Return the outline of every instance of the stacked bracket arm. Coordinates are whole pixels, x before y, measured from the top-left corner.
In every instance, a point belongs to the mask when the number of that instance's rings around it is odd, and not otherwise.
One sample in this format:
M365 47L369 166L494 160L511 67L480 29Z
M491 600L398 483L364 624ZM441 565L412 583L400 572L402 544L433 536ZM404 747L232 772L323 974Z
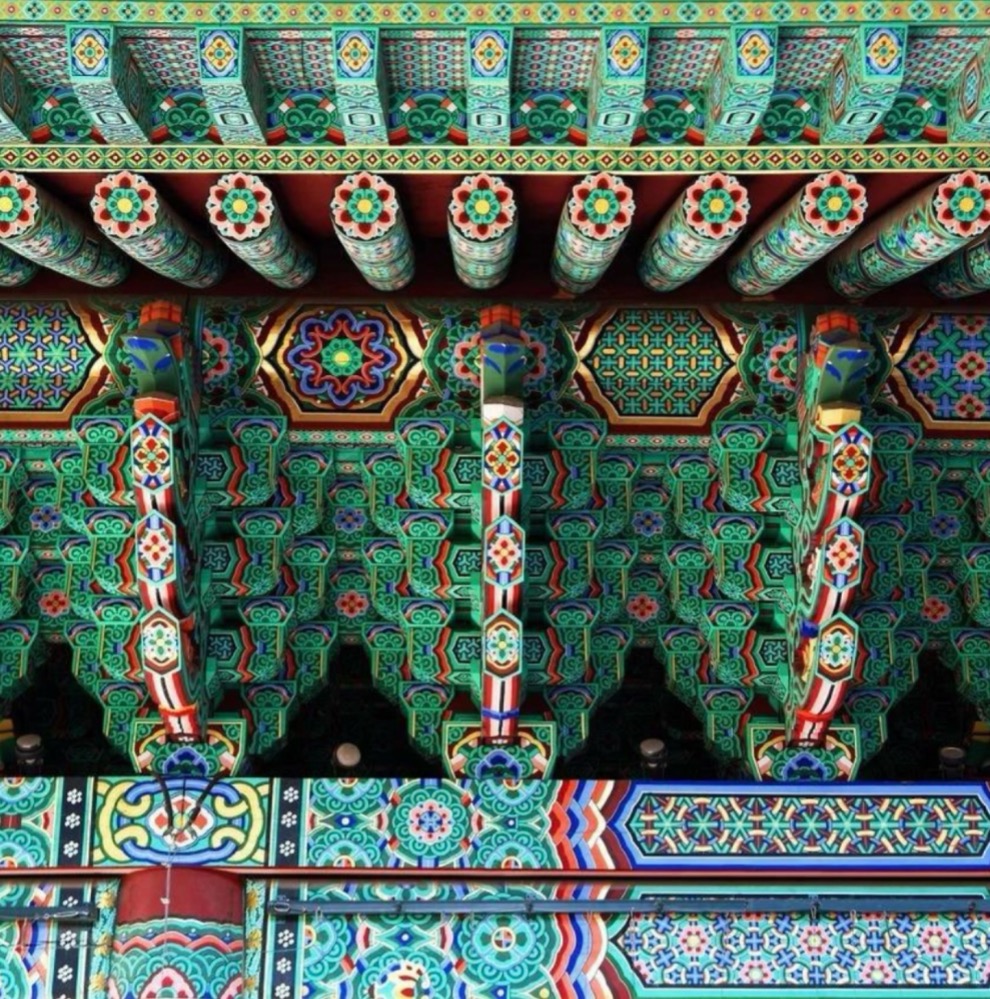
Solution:
M689 186L657 224L643 251L639 264L640 279L652 290L661 292L672 291L698 275L712 262L726 252L740 234L748 216L750 206L747 191L734 177L720 172L703 176Z
M330 210L334 229L343 247L366 281L377 290L394 291L403 288L412 280L414 272L413 246L404 219L395 189L378 175L363 172L346 177L335 189Z
M0 249L13 252L31 262L96 287L109 287L120 283L128 274L129 264L127 258L108 242L89 224L20 174L9 171L0 171Z
M485 742L509 742L517 736L523 679L523 634L522 611L525 534L521 524L523 480L524 405L522 383L528 364L517 310L498 308L481 312L481 389L482 469L481 497L484 562L482 596L484 611L483 637L481 734Z
M564 291L576 295L589 291L601 280L628 235L635 208L632 191L619 177L606 173L590 174L572 188L571 194L563 209L556 236L551 268L554 283Z
M218 282L226 270L229 256L219 243L194 231L158 194L149 182L141 175L126 170L105 176L96 186L91 204L94 219L109 239L132 258L161 276L193 288L209 288Z
M219 237L230 250L261 276L280 288L295 289L308 283L314 277L316 266L314 253L289 231L271 189L256 175L238 172L224 175L211 189L206 208L211 222Z
M852 175L836 170L819 175L809 182L750 238L744 247L728 264L729 283L741 294L756 296L766 295L776 291L846 240L863 222L867 205L866 188Z
M860 634L856 622L846 614L862 580L864 559L864 531L856 521L871 484L873 439L861 425L866 380L874 350L860 338L856 319L840 312L820 316L812 333L810 349L799 370L798 421L798 453L802 495L801 519L798 524L796 559L800 567L797 599L791 626L793 677L787 705L788 739L794 746L821 745L853 682Z
M518 222L514 193L502 179L486 174L467 176L453 191L448 211L448 231L457 277L469 287L478 291L495 287L507 277L516 243Z
M942 260L983 234L990 226L990 178L970 170L960 172L932 185L885 214L851 239L829 258L829 281L835 290L850 299L863 299Z
M927 271L924 276L925 282L932 292L944 299L957 299L971 296L990 289L990 236L985 235L980 240L956 251Z

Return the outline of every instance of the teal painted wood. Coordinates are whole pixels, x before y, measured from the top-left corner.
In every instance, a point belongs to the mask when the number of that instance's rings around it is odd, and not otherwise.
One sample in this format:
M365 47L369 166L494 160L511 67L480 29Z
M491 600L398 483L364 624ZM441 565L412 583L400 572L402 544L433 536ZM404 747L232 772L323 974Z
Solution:
M750 206L746 189L730 174L714 173L703 176L689 186L657 224L640 257L639 276L651 290L664 292L673 290L695 277L717 258L727 251L740 234L748 216Z
M32 88L26 80L23 72L11 57L5 53L0 52L0 80L4 81L0 89L0 145L14 145L27 144L30 140L31 128Z
M646 86L649 33L647 29L630 26L602 28L588 100L588 143L597 146L627 146L631 144L643 107Z
M362 173L348 176L335 190L330 209L335 232L348 255L368 283L380 290L391 291L400 289L411 281L414 273L413 247L394 188L378 175Z
M467 177L454 189L448 211L448 232L457 277L467 286L477 290L483 290L497 286L508 274L517 239L518 219L513 191L499 178L484 174Z
M21 286L27 283L37 272L39 268L35 263L21 256L4 246L0 245L0 287L8 288Z
M990 289L990 237L986 236L962 249L958 250L926 272L924 276L925 283L934 293L943 298L952 299L967 297Z
M199 29L197 37L200 80L205 100L225 144L265 144L265 87L264 78L254 61L251 48L246 43L242 29L220 28Z
M125 88L130 86L134 103L140 105L146 102L135 98L150 96L136 67L132 67L126 79L130 56L123 36L110 25L68 25L67 32L70 84L81 106L109 144L145 144L148 140L146 133L124 98Z
M467 54L468 65L466 94L468 142L472 145L508 145L510 140L511 120L511 76L513 31L511 27L488 26L468 29Z
M229 259L225 250L216 242L197 233L159 197L155 190L142 175L125 170L105 176L96 186L91 203L94 219L109 239L131 257L157 274L193 288L208 288L217 283L225 272Z
M631 189L617 176L603 172L588 175L572 188L571 194L563 209L558 227L551 265L553 282L570 294L581 294L593 288L604 275L628 234L635 207Z
M381 58L379 33L377 27L333 29L334 51L333 61L335 89L342 128L348 145L388 146L387 114L388 102L383 58Z
M735 27L728 29L706 90L707 118L705 144L747 144L758 124L772 95L777 67L777 27Z
M21 175L8 171L0 171L0 245L37 264L96 287L108 287L118 284L128 274L129 262L114 246L101 237L94 227Z
M948 142L990 142L990 40L988 40L977 54L972 57L961 74L949 99L947 112Z
M990 179L971 170L953 174L943 181L937 182L890 211L856 235L829 258L829 282L835 290L851 299L860 299L914 274L948 256L985 232L990 225Z
M833 171L819 175L808 183L758 230L728 265L728 277L733 287L744 295L766 295L780 288L848 238L862 223L867 205L866 190L851 174Z
M907 28L903 26L860 26L834 64L827 79L822 104L821 140L823 144L863 144L889 110L901 88L906 64Z
M280 288L293 289L307 284L315 274L316 262L312 251L288 230L271 189L257 175L234 173L225 175L211 188L206 207L211 222L221 241L237 256L263 277Z

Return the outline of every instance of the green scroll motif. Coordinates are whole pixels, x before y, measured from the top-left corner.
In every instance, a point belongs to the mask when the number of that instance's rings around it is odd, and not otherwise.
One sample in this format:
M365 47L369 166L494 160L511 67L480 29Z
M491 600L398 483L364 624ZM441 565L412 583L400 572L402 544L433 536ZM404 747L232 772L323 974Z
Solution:
M730 174L714 173L701 177L691 184L657 224L640 258L639 273L641 279L651 290L664 292L674 290L697 275L729 248L740 233L747 219L750 206L746 189Z
M467 286L477 290L493 288L504 280L509 270L517 238L518 220L513 192L500 178L484 174L467 177L454 189L448 211L448 231L457 276Z
M91 205L95 221L110 239L134 259L156 273L192 288L207 288L217 283L224 274L229 257L215 241L205 239L195 232L164 202L143 176L126 170L105 176L96 186Z
M867 205L866 190L851 174L833 171L819 175L808 183L758 230L728 265L729 281L736 290L745 295L766 295L780 288L848 238L862 223Z
M378 290L394 291L402 288L411 281L414 273L413 247L394 188L378 175L364 172L348 176L335 189L330 211L335 231L345 250L366 281Z
M831 256L829 263L829 280L835 290L851 299L862 299L943 259L984 233L990 225L990 178L968 169L932 185L884 215Z
M316 263L312 252L290 232L285 223L271 190L258 176L239 172L224 175L211 188L206 207L211 222L219 237L230 250L264 278L281 288L294 289L307 284L315 275Z
M561 289L576 295L589 291L601 280L628 234L635 208L632 192L619 177L604 173L590 174L572 188L571 195L564 207L557 232L551 267L553 280Z
M97 232L74 213L19 174L9 171L0 171L0 248L16 252L21 257L93 286L108 287L118 284L128 273L129 263L124 255L100 237Z
M955 252L925 273L924 277L926 285L938 296L949 299L962 298L990 289L990 250L986 236L984 238Z

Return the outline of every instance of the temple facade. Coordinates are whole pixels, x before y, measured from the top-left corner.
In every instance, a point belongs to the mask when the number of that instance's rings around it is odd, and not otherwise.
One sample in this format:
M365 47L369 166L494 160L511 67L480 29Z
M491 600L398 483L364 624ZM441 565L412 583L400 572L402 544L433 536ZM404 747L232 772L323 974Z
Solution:
M628 999L990 996L990 4L975 1L439 2L8 0L0 37L0 999Z

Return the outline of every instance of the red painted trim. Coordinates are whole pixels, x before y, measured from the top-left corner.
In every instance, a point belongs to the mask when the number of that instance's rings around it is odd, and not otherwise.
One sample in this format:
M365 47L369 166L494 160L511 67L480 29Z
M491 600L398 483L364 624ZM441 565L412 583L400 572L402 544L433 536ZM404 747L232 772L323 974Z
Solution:
M157 867L130 873L122 878L117 903L117 924L123 924L161 919L167 914L174 917L194 917L201 920L227 923L242 924L244 917L244 896L241 875L209 868L175 867L168 869Z

